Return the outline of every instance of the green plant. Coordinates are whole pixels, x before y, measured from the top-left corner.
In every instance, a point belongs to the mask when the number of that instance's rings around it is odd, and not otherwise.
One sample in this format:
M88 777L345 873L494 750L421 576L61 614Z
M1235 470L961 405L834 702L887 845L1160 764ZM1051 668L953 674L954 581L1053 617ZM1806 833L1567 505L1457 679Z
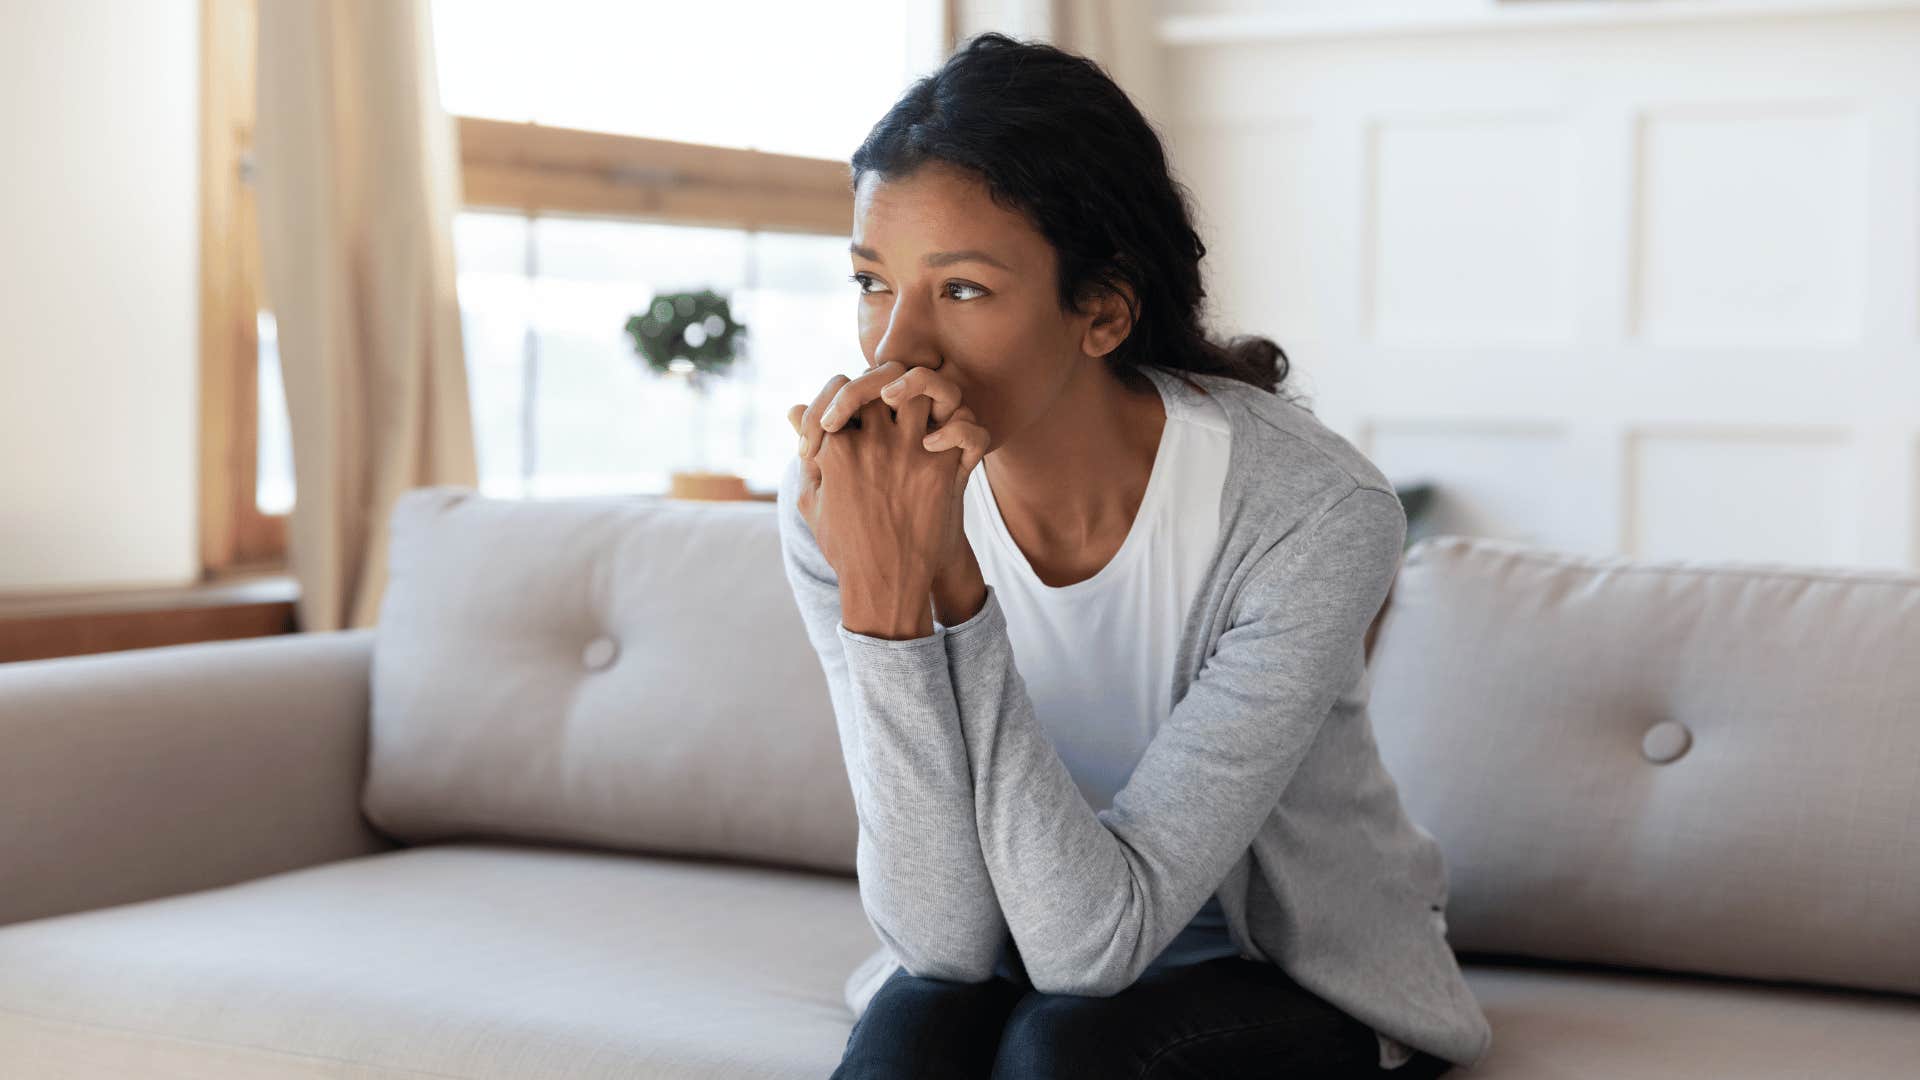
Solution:
M748 331L745 325L734 321L727 298L709 289L692 292L655 294L644 312L631 316L624 327L637 353L656 373L685 376L696 391L704 391L706 380L724 375L738 357L738 339Z

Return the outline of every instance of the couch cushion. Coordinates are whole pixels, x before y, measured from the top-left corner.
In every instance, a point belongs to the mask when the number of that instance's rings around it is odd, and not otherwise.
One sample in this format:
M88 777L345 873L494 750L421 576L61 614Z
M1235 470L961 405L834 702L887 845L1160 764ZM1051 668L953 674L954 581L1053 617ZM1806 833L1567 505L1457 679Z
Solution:
M1920 1000L1887 994L1735 982L1686 976L1466 963L1462 969L1496 1032L1488 1056L1460 1080L1752 1080L1824 1078L1891 1078L1912 1076L1920 1059Z
M853 882L823 874L595 852L478 843L434 846L365 857L210 891L0 928L0 1063L6 1076L182 1080L299 1077L362 1078L827 1077L839 1060L851 1025L840 994L843 974L876 947ZM1468 964L1464 969L1495 1030L1494 1046L1474 1080L1696 1080L1703 1077L1901 1076L1920 1058L1920 1001L1832 990L1744 985L1674 976Z
M380 611L373 658L370 762L363 809L382 830L411 843L457 838L519 838L661 853L707 855L853 873L858 824L826 682L784 574L774 505L606 497L533 500L492 499L460 487L432 487L403 494L392 513L389 581Z
M877 947L851 878L783 869L477 842L403 850L286 873L227 888L0 927L0 1073L10 1076L215 1078L220 1077L824 1077L838 1063L852 1024L841 996L845 974Z
M1504 541L1449 536L1423 540L1410 548L1383 615L1372 659L1371 716L1383 756L1411 816L1440 841L1449 869L1448 937L1457 950L1920 992L1920 833L1920 577L1875 571L1696 562L1652 563L1554 553Z

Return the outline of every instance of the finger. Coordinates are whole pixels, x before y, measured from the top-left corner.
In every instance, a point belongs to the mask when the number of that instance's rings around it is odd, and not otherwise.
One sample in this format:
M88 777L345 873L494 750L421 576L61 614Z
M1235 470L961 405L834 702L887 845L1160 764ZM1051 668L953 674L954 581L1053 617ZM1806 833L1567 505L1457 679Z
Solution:
M803 419L807 407L805 403L797 403L788 409L787 418L797 435L804 433Z
M923 438L929 431L928 417L934 403L932 398L925 395L915 395L897 407L896 426L900 430L902 441L910 443Z
M926 395L933 400L931 418L935 427L944 424L960 406L962 394L958 385L937 369L925 367L914 367L906 370L881 388L881 397L895 407L917 395Z
M961 448L962 458L959 474L963 479L971 474L974 469L989 451L991 444L991 434L984 427L971 423L962 434Z
M955 409L946 421L936 426L942 428L957 422L963 422L978 424L978 420L971 408L963 404Z
M960 443L960 431L967 425L973 425L973 410L961 404L940 428L927 431L920 439L920 445L930 450L945 450Z
M824 434L820 421L821 417L842 385L848 381L848 377L842 374L835 374L829 378L821 391L807 407L803 415L801 431L802 445L799 449L802 457L811 458L817 453Z
M903 372L904 366L895 361L887 361L842 384L836 391L821 417L822 430L830 433L843 427L871 401L879 401L879 389Z
M928 433L923 440L923 446L934 453L957 447L961 448L962 473L970 472L972 468L986 453L990 444L990 434L986 428L969 420L955 418L935 431Z

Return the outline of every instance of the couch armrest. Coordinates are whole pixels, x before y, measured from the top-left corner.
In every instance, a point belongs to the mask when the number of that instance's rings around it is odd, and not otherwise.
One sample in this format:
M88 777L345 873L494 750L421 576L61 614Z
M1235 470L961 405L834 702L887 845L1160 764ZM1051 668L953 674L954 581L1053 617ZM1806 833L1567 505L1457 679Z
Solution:
M189 644L0 664L0 883L0 924L231 884L272 873L390 849L396 845L368 826L359 809L367 758L373 628Z

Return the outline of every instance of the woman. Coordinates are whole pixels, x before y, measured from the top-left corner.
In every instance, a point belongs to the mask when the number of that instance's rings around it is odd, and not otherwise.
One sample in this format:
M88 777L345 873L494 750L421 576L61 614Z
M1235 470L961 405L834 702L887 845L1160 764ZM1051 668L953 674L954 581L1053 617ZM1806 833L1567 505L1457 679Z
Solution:
M1153 129L1097 65L1049 46L983 34L907 91L853 155L853 261L866 372L834 379L789 415L801 441L778 498L786 570L828 681L860 822L857 862L862 903L882 946L845 988L856 1020L837 1076L1388 1076L1416 1080L1483 1057L1491 1032L1445 941L1446 873L1434 839L1407 819L1374 748L1366 710L1364 636L1397 571L1407 522L1390 483L1357 449L1278 391L1288 361L1270 340L1213 344L1201 329L1201 245Z

